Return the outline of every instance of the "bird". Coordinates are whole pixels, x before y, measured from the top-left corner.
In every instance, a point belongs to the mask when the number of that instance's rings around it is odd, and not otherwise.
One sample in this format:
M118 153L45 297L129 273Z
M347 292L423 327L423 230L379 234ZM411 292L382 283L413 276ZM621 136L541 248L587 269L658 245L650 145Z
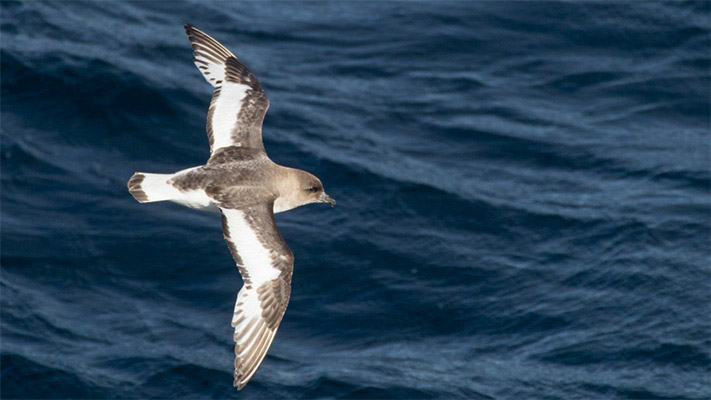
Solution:
M276 164L267 156L262 139L262 124L270 103L256 76L229 50L212 37L190 24L185 24L184 28L193 50L194 63L207 81L214 88L207 115L206 130L211 153L206 164L169 174L135 172L126 184L131 195L140 203L169 201L200 210L220 212L224 239L243 280L243 286L238 292L231 323L234 330L235 353L233 385L240 391L249 382L261 364L273 341L290 299L294 256L275 224L274 214L312 203L323 203L335 206L336 202L325 191L321 180L305 171Z

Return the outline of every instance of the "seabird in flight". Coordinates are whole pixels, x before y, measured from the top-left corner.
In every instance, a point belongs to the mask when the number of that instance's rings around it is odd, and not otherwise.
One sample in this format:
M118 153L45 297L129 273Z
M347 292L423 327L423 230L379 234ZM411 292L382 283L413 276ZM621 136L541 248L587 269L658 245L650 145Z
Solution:
M252 377L263 360L273 340L289 301L294 260L293 255L275 224L274 214L312 203L327 203L333 206L336 202L325 193L321 181L308 172L275 164L266 154L262 139L262 123L270 103L256 76L243 65L235 55L213 38L187 23L185 29L194 51L194 63L214 89L207 117L207 134L210 147L210 157L204 165L169 174L135 173L128 182L128 190L138 202L172 201L192 208L219 211L222 215L222 226L225 241L245 284L238 293L232 320L234 329L235 355L234 386L241 390Z

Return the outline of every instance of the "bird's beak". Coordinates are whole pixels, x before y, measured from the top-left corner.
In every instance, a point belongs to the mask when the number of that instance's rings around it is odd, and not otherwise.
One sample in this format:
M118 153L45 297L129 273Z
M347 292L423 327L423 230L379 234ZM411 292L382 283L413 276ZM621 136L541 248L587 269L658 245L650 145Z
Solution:
M336 203L336 201L325 193L326 192L323 192L320 197L320 201L324 203L326 203L332 206L333 207L335 207Z

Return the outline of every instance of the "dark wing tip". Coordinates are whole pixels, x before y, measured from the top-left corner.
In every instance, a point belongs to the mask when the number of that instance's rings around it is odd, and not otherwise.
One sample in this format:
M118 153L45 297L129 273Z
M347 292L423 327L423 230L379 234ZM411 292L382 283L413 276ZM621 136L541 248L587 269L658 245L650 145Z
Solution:
M225 62L225 80L228 82L232 82L246 85L260 92L264 92L256 76L234 56L228 57Z
M185 23L184 25L184 29L187 36L189 37L201 32L200 30L193 25L189 23Z

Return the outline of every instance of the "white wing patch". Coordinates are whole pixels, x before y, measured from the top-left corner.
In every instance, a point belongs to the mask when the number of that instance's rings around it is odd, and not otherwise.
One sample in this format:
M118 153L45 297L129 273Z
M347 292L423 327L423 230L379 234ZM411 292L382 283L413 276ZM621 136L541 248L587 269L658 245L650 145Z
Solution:
M270 250L265 247L257 238L257 232L249 225L245 219L244 212L240 210L228 209L222 209L222 212L225 217L231 240L242 261L242 266L248 274L248 278L252 286L256 288L263 284L279 277L281 271L273 266L273 260L270 255Z
M207 122L207 131L211 154L221 148L233 146L263 149L262 136L262 123L269 106L269 102L256 76L245 66L226 48L210 36L191 25L187 24L185 29L193 49L194 61L204 78L215 88L209 110Z
M269 322L264 316L265 309L270 305L261 304L259 288L264 284L267 288L275 280L279 279L282 271L274 266L275 261L270 254L277 249L268 249L259 239L259 235L270 231L266 230L258 232L249 222L245 211L230 209L222 209L223 217L223 230L225 238L242 274L245 285L238 293L231 324L234 329L233 339L235 343L235 362L234 385L239 389L243 388L255 373L265 356L273 340L279 323L270 327Z
M230 146L239 146L242 144L233 140L232 133L239 121L239 114L242 107L243 101L247 95L247 91L250 90L249 86L240 84L224 83L215 96L216 97L211 105L212 110L208 117L208 123L211 127L212 139L213 140L211 148L213 153L220 148Z

